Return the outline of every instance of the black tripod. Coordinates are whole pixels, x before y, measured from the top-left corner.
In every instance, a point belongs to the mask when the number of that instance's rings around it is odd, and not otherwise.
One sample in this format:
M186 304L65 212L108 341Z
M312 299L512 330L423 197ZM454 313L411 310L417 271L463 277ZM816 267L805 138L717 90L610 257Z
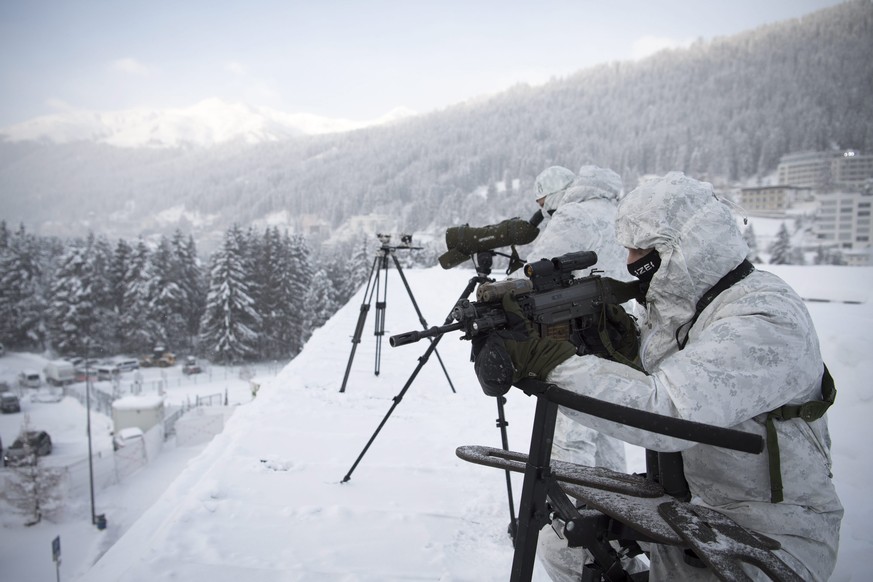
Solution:
M384 417L343 479L342 483L349 481L352 474L403 397L437 346L443 335L433 338L425 353L419 358L418 364L401 390L393 399L393 403ZM467 298L479 284L494 280L489 278L493 257L497 253L491 251L477 253L474 263L478 275L469 280L464 290L456 303ZM510 516L509 533L514 543L518 526L518 521L515 513L510 470L505 470ZM500 429L503 450L508 451L508 438L506 429L508 423L505 418L504 407L506 400L502 398L497 398L498 417L495 425ZM448 325L454 320L451 312L446 319L444 325ZM363 325L359 320L359 328Z
M374 372L377 377L380 373L380 368L382 341L385 330L385 312L387 304L387 282L389 264L388 257L392 259L414 308L422 325L426 329L428 325L421 312L395 253L396 249L418 249L422 247L400 246L389 246L390 235L378 235L383 244L374 258L358 319L352 340L352 347L342 383L339 393L345 391L357 346L361 341L361 336L374 294L376 298L376 306L374 335L376 339L375 362ZM437 358L454 394L455 390L447 371L438 353ZM405 243L410 239L403 238ZM384 271L384 282L382 275Z

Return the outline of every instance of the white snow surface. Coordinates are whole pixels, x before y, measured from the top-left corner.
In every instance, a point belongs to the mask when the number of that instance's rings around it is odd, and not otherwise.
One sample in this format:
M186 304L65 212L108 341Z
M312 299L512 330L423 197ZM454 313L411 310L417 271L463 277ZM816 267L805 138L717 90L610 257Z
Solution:
M344 394L339 391L352 346L351 338L365 301L364 289L311 337L303 352L272 379L263 379L256 398L238 406L222 432L203 448L168 447L157 459L121 484L97 494L98 513L106 511L110 527L102 532L90 525L88 517L25 528L4 517L0 555L4 580L47 580L54 575L49 542L60 533L65 548L60 570L61 579L100 582L182 580L239 581L380 581L389 580L494 581L509 579L513 551L506 530L509 520L504 472L460 461L453 452L460 445L500 446L495 400L482 395L469 362L469 342L458 341L458 331L446 336L413 381L408 384L428 342L391 349L387 336L422 327L398 274L392 270L383 280L388 286L379 376L374 374L376 301L372 301ZM808 302L821 341L824 357L836 381L839 396L829 415L834 457L834 479L846 509L838 565L832 581L867 581L873 544L873 503L870 498L873 388L867 377L873 345L873 305L870 300L873 268L760 266L785 278L802 296L834 302ZM473 272L459 268L448 271L436 268L403 271L428 325L442 325ZM527 452L535 402L514 389L506 405L510 449ZM393 412L346 483L341 482L393 405ZM642 450L628 447L632 470L643 470ZM521 491L521 475L512 481L516 512ZM548 580L538 566L533 580ZM458 392L452 394L447 375ZM548 527L540 535L553 535Z

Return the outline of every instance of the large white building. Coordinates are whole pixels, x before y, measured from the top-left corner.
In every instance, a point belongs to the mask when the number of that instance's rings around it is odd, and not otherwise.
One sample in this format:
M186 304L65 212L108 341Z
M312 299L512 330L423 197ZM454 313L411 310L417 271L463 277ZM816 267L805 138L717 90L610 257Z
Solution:
M778 183L792 186L813 188L820 191L837 188L860 188L866 180L873 179L873 155L851 150L831 152L808 152L789 154L782 157L778 166Z
M821 206L815 222L816 239L822 244L853 252L846 256L858 254L860 259L854 263L862 263L868 260L873 239L873 224L871 224L871 205L873 205L873 194L866 194L855 192L831 192L819 194L815 197Z

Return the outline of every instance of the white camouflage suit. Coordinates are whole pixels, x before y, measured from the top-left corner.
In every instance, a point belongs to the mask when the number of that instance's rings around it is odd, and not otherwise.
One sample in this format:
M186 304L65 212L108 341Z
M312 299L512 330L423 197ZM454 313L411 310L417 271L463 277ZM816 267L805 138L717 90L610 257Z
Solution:
M560 167L551 167L540 174L536 184L546 184L543 213L553 212L527 254L528 262L556 257L570 252L583 251L596 251L598 259L595 268L602 271L604 276L624 281L633 279L626 268L626 250L615 240L615 223L618 199L622 189L621 177L611 170L591 165L581 167L574 179L571 171ZM624 443L558 414L552 452L553 459L589 466L605 467L622 473L626 471ZM538 555L543 566L555 582L578 580L578 571L586 558L586 553L579 549L571 549L548 527L540 532ZM562 183L564 177L574 180L566 186ZM574 273L577 277L589 274L586 270ZM554 192L549 192L553 188L560 188Z
M781 406L821 399L822 359L815 329L801 298L782 279L763 271L755 271L717 296L687 332L698 299L745 258L748 250L730 209L714 195L711 186L675 172L633 190L619 204L616 232L618 243L629 248L657 250L662 261L647 291L647 315L641 326L641 358L648 375L623 365L593 356L572 357L554 368L547 380L578 393L633 408L765 436L765 414ZM827 580L835 565L843 509L831 479L830 441L825 417L807 424L803 419L776 421L785 501L771 504L768 453L754 455L670 438L623 426L573 411L567 411L578 422L637 445L664 452L681 451L693 503L716 509L745 527L778 540L783 548L775 552L805 580ZM685 565L679 548L652 545L650 580L716 580L710 571ZM680 337L688 333L688 344L680 352L675 335L681 326ZM756 567L745 567L754 579L767 579Z

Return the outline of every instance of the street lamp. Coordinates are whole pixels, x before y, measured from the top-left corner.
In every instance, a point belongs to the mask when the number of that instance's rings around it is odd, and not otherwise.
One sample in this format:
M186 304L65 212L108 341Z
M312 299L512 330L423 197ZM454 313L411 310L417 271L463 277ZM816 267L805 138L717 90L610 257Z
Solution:
M90 393L91 388L90 359L90 342L86 341L85 358L86 394L87 435L88 445L89 484L90 486L90 501L92 525L96 525L95 502L93 471L92 444L91 429L91 416Z

